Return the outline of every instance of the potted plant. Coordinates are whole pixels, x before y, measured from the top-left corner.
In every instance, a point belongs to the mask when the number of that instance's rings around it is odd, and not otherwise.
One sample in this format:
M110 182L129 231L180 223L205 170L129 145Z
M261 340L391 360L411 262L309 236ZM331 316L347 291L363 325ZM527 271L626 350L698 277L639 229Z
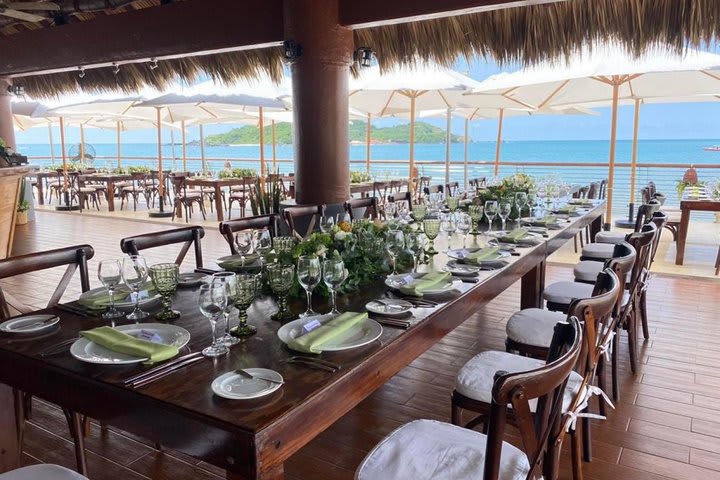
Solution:
M30 203L25 199L19 201L17 206L16 221L16 225L24 225L28 223L28 211L30 207Z

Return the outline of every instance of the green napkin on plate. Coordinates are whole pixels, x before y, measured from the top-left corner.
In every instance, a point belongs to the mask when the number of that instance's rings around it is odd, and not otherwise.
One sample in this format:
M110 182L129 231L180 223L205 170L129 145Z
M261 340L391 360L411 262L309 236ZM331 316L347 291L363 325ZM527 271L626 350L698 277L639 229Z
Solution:
M538 219L534 220L534 224L546 226L549 225L553 225L558 223L558 218L554 215L546 215L545 217Z
M478 264L484 261L489 261L498 259L499 255L500 247L486 247L479 250L469 254L469 255L462 260L466 263L473 263Z
M97 344L115 352L150 359L143 363L150 364L166 360L178 355L178 347L145 341L126 334L108 326L104 326L86 331L81 331L80 335L92 341Z
M221 267L227 269L239 268L243 267L242 256L238 254L220 258L217 263ZM244 266L250 266L259 259L259 255L255 253L251 253L244 256Z
M571 214L576 212L577 210L577 206L573 205L565 205L567 206L560 207L557 211L558 213L565 214Z
M294 350L309 353L321 353L323 345L339 336L360 322L368 318L367 313L345 312L333 318L319 327L305 334L290 340L287 345Z
M511 232L500 238L500 241L506 243L517 243L522 240L528 235L529 231L527 228L519 228Z
M107 291L108 290L101 290L96 293L91 295L83 295L78 299L78 303L89 310L104 310L111 302L111 298ZM115 303L129 301L128 297L131 293L130 289L127 286L123 285L115 289L112 296L112 301ZM140 287L140 292L146 292L150 298L156 294L154 286L151 282L146 282Z
M435 289L446 284L451 277L451 274L447 272L429 272L422 276L417 278L405 285L399 288L401 292L407 295L422 297L425 291Z

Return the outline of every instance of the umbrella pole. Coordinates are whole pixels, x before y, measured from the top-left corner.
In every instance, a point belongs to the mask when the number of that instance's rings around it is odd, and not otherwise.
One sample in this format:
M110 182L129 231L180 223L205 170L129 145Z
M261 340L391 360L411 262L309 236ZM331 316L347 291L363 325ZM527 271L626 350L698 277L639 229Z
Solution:
M50 146L50 154L51 166L54 166L55 162L54 146L54 142L52 130L52 124L50 121L48 124L48 134Z
M162 143L162 133L161 112L161 108L156 108L157 136L158 171L158 185L159 207L158 211L153 211L149 212L149 217L154 218L167 218L173 216L173 211L164 211L165 187L165 182L163 176L163 166Z
M500 109L499 113L498 126L498 130L496 144L496 150L494 172L494 176L498 177L499 173L499 165L501 149L502 136L502 132L504 116L504 109Z
M85 142L84 127L82 121L80 124L80 163L83 164L85 160Z
M59 117L60 129L60 137L62 154L63 186L63 191L64 205L60 205L56 206L56 210L62 211L75 210L79 209L79 206L73 206L71 202L69 185L68 182L67 158L65 144L65 126L64 117Z
M121 159L121 124L119 120L117 123L116 121L116 132L117 154L117 168L120 169L122 164Z
M272 120L271 123L272 146L272 151L273 171L278 172L277 160L276 145L276 124L275 120Z
M409 184L413 183L416 176L415 173L414 148L415 134L415 96L413 95L410 99L410 135L409 141L410 145L409 160Z
M463 189L466 190L468 186L468 149L469 143L468 145L469 125L469 119L465 119L464 130L464 173L463 177L464 179L463 185Z
M371 162L371 114L369 113L367 114L366 137L366 174L368 175L370 174Z
M186 142L186 136L185 121L183 120L181 121L182 139L181 137L182 143L182 156L183 172L187 172L187 158L186 153L187 155Z
M619 93L619 84L617 79L613 79L613 95L612 106L611 129L608 178L607 189L606 217L604 229L609 231L612 221L613 192L614 184L615 156L616 146L617 116Z
M631 173L631 180L630 199L631 205L635 203L636 174L638 147L638 133L639 125L640 103L640 99L635 99L635 111L634 120L633 139Z
M263 107L259 107L259 127L260 129L259 133L260 149L260 171L261 181L263 185L266 175L266 170L264 150L265 145L264 136L264 124Z
M203 173L206 171L205 150L203 126L203 125L202 122L199 126L200 145L201 161L201 169Z
M451 110L452 109L448 108L446 114L446 148L445 171L445 182L446 184L450 182L450 166L451 144Z

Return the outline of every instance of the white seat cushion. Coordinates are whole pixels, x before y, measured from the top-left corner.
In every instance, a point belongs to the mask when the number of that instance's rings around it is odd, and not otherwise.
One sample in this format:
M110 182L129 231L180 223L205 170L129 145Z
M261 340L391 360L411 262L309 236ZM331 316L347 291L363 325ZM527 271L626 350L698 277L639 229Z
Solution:
M543 298L548 302L564 305L568 305L577 299L584 299L592 297L594 285L592 284L573 282L556 282L546 287L543 292Z
M528 308L515 313L510 317L506 325L506 333L508 338L513 341L527 345L549 348L554 332L554 326L559 322L566 320L566 315L562 313L535 308Z
M39 464L25 467L8 472L0 475L0 480L88 480L85 476L57 465L45 464Z
M598 243L615 244L622 243L625 239L625 234L621 232L600 231L595 235L594 241Z
M475 480L483 478L486 445L487 437L481 433L446 423L432 420L416 420L400 427L384 438L365 458L356 471L355 478L359 480ZM503 443L500 464L499 480L524 480L529 472L529 465L526 454L508 443Z
M578 263L574 268L574 276L577 281L588 282L595 282L599 273L604 270L604 263L590 260L585 260ZM631 272L627 272L625 280L627 282L630 280Z
M499 351L486 351L475 356L466 363L460 370L457 376L455 390L466 397L489 404L491 403L491 394L494 383L494 376L499 371L505 371L509 373L519 372L532 370L544 366L546 361ZM577 372L571 372L564 394L563 405L563 412L569 408L582 382L582 378ZM530 405L531 411L535 411L537 400L531 400Z
M615 245L607 243L590 243L583 247L581 255L584 257L592 258L596 258L602 260L608 259L613 257Z

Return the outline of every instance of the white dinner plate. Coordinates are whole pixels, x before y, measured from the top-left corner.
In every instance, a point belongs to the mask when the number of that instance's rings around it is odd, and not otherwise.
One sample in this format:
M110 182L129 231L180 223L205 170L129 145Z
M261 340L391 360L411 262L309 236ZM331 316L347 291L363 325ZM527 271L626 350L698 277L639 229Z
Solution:
M214 379L211 385L211 388L215 394L223 398L237 400L258 398L269 394L279 389L282 384L256 378L250 379L233 372L228 372ZM264 377L282 382L283 378L279 373L273 370L261 368L245 368L244 370L250 374Z
M35 314L12 318L0 324L0 331L7 333L18 334L35 334L52 328L59 322L59 318L57 315L45 314Z
M381 300L373 300L367 303L365 307L369 312L384 316L395 317L406 316L414 306L411 303L400 299L394 299L384 298Z
M452 273L454 275L472 277L478 275L481 269L479 265L467 264L461 263L455 260L450 260L447 264L442 270Z
M346 350L363 346L368 344L379 338L383 330L381 325L377 322L371 319L366 318L338 336L332 339L320 347L323 352L330 351L337 351ZM303 325L309 322L316 320L325 323L331 319L332 315L327 314L302 318L292 321L284 325L278 330L277 334L280 340L286 344L292 339L296 338L301 335Z
M148 360L146 359L112 351L95 343L88 339L83 337L74 342L70 349L71 355L81 361L98 364L111 364L115 365L139 363ZM116 327L117 330L129 335L141 338L142 334L151 334L158 337L156 342L181 348L190 341L190 333L183 328L171 324L149 323L147 324L140 324L124 325Z
M544 222L542 218L526 217L520 219L523 224L528 224L530 225L547 227L550 226L555 226L559 225L559 218L555 216L555 222Z
M123 285L116 289L116 293L121 291L125 292L129 295L122 300L116 301L114 305L118 310L127 311L132 311L135 306L135 302L130 300L130 291L127 286ZM81 294L78 300L81 306L86 306L82 304L84 300L91 300L98 297L107 296L107 288L103 287L99 287L88 291ZM140 299L139 303L140 309L151 309L159 306L162 297L158 294L153 294L153 295ZM99 305L103 305L102 309L110 304L109 298L107 301L100 302ZM139 292L143 295L143 289Z
M385 283L389 288L397 289L406 286L414 279L419 278L425 274L423 273L409 273L407 274L390 275L385 279ZM446 283L435 288L423 291L423 295L435 295L447 293L453 290L462 282L460 280L454 281L451 277Z
M244 266L241 261L243 256L239 255L230 255L218 258L216 262L219 266L225 270L232 271L238 271L256 269L260 268L260 257L256 254L246 255Z
M189 287L196 286L203 282L209 275L203 273L197 272L187 272L185 273L180 273L178 277L178 285L180 286Z
M451 258L456 260L463 261L469 255L482 249L479 248L468 248L464 249L449 250L446 255ZM494 257L475 262L480 265L486 262L496 262L501 259L510 255L507 251L499 250Z

